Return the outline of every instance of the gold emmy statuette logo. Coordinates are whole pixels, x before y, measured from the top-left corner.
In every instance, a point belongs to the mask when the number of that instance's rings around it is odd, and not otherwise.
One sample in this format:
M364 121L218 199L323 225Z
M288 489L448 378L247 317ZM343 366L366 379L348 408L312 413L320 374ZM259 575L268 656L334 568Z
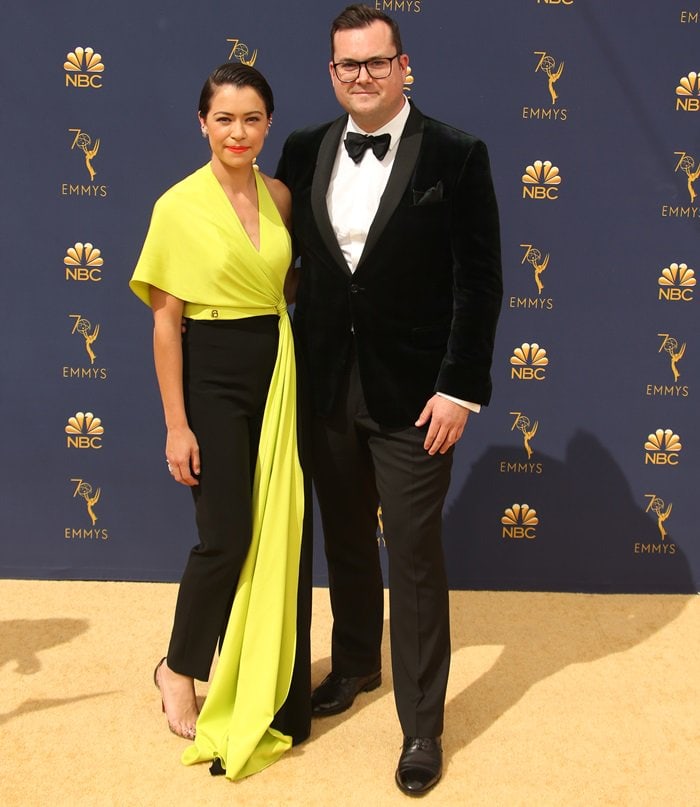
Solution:
M231 43L232 47L228 57L229 61L235 59L241 63L248 66L254 66L259 51L256 48L251 57L249 54L249 47L236 38L227 38L227 42Z
M93 145L90 135L78 128L70 128L69 132L75 132L76 134L71 146L71 150L77 147L84 153L85 164L90 176L91 181L95 178L96 172L92 165L92 160L98 153L100 146L100 139L98 138Z
M562 182L558 167L554 166L549 160L542 161L536 160L532 165L528 165L522 178L523 186L523 198L555 200L558 198L558 187Z
M697 73L693 71L686 76L681 77L675 91L676 93L676 110L690 111L694 112L700 110L700 78Z
M74 246L68 248L63 261L65 266L65 279L68 280L101 282L101 268L104 262L100 250L96 248L90 243L77 242Z
M76 487L73 494L73 497L79 496L85 500L87 511L93 527L96 523L98 518L94 510L94 505L99 501L101 494L101 487L94 492L91 484L81 479L73 478L70 480L77 483Z
M98 89L102 87L101 74L105 70L101 55L90 48L76 47L74 51L68 52L63 67L66 72L65 79L65 85L80 88L92 87Z
M377 520L378 524L377 529L377 542L379 546L386 546L386 542L385 537L384 530L383 513L381 503L377 510Z
M504 514L501 518L501 522L503 526L502 533L502 537L506 538L523 539L523 538L533 540L536 536L535 528L539 522L536 510L532 508L524 502L523 504L515 504L505 509Z
M656 515L656 523L660 538L657 542L646 540L634 542L634 554L639 555L655 555L672 556L676 554L677 548L675 544L671 541L666 541L666 537L670 537L664 525L672 511L673 506L670 502L667 506L663 499L652 493L653 494L645 494L645 498L649 500L645 511L647 514L652 513Z
M538 294L541 294L544 288L541 278L542 273L546 270L549 264L550 256L548 252L543 258L540 250L529 244L519 244L527 249L521 262L522 265L527 261L532 267L534 274L534 280L538 290Z
M510 359L511 369L511 379L526 380L534 380L541 381L545 379L545 367L549 365L549 360L546 354L546 350L542 348L536 343L523 343L520 347L516 347Z
M688 267L686 263L674 263L663 269L658 279L659 290L658 295L658 300L677 301L683 301L688 302L693 300L693 291L696 284L696 280L694 270Z
M564 62L562 61L557 68L555 59L550 55L545 52L534 52L534 54L540 57L534 72L542 71L548 76L548 89L550 96L552 105L555 105L558 97L558 95L555 90L554 85L560 78L564 69Z
M509 295L508 300L509 308L526 309L549 310L554 309L554 298L543 296L544 284L542 280L542 275L548 267L550 262L550 257L549 253L543 256L541 251L531 244L523 243L519 246L525 250L520 265L527 263L531 266L534 280L537 290L537 296Z
M683 358L686 350L686 345L685 341L679 348L678 340L668 334L660 333L656 335L663 338L658 352L664 351L668 353L671 367L675 382L679 381L680 375L676 364Z
M648 435L647 439L644 444L645 453L645 464L658 465L678 465L679 461L679 454L682 449L680 437L671 430L672 429L658 429L653 433Z
M69 317L75 319L74 325L71 331L71 335L77 333L83 337L87 354L90 359L90 363L94 364L96 357L92 346L98 337L101 325L97 324L93 329L90 321L77 314L70 314Z
M104 433L104 428L102 425L100 418L95 417L92 412L77 412L74 416L70 416L64 430L67 436L67 447L70 448L89 449L101 449L101 437Z
M530 419L521 412L510 412L511 415L515 415L515 419L511 427L511 431L518 429L522 434L524 447L527 453L528 460L532 457L533 451L529 441L534 437L538 429L538 421L531 425Z
M669 518L673 506L671 502L667 507L664 500L654 494L645 494L645 498L650 500L645 512L649 513L651 511L655 513L657 517L657 525L662 542L666 539L668 533L664 527L664 522Z
M681 170L687 175L687 188L689 193L691 206L697 195L694 186L695 181L700 177L700 167L695 168L695 161L693 157L685 152L673 152L679 159L675 168L675 172Z

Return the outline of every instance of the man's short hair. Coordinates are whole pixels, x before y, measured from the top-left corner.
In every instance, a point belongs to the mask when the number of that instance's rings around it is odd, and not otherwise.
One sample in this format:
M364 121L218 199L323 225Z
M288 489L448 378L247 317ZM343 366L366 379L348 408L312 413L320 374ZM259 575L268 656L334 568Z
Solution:
M399 26L397 22L382 11L363 4L354 4L346 7L332 22L330 33L331 60L334 55L334 37L337 31L344 30L350 30L367 27L378 20L387 24L390 28L397 54L401 55L403 51Z

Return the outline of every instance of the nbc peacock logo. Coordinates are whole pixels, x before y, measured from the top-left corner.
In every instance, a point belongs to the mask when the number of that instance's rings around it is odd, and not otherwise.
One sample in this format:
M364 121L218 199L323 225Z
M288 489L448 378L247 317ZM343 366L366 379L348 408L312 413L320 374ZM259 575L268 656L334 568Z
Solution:
M511 379L530 381L544 381L546 377L546 372L545 368L549 365L549 360L546 349L534 342L532 343L524 343L520 346L515 348L510 358L511 370Z
M102 75L105 68L101 54L95 52L93 48L80 46L67 53L63 67L65 72L65 87L101 89L102 85Z
M85 412L79 411L74 415L69 417L66 425L64 429L66 436L66 444L68 448L89 449L102 449L102 437L105 431L100 418L94 416L93 412Z
M501 518L502 530L502 537L509 539L522 539L533 540L537 537L535 529L539 523L539 518L535 509L530 507L527 503L518 504L516 503L506 508Z
M675 91L676 95L676 111L682 111L695 112L700 111L700 76L696 71L691 71L685 76L681 77Z
M104 262L100 250L91 243L77 242L67 249L63 261L65 268L65 281L98 282L102 280L101 273Z
M406 95L410 97L410 92L412 88L415 81L411 66L409 65L406 70L406 75L404 81L403 88Z
M680 437L669 428L663 429L659 428L654 432L649 434L644 444L645 456L645 464L659 466L675 466L679 464L679 456L682 449L682 445Z
M554 201L558 199L558 193L562 180L559 168L547 160L537 160L527 166L522 177L523 187L522 191L523 199L546 200Z
M663 268L658 279L658 299L668 301L679 302L677 301L689 302L693 300L693 292L697 282L694 270L684 262L678 263L674 262Z

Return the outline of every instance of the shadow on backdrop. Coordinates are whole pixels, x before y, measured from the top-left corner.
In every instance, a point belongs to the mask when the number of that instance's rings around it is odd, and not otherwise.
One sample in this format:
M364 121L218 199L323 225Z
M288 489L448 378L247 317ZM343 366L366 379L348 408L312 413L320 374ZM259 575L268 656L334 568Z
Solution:
M673 539L672 526L666 525L669 534L662 541L655 511L646 512L643 504L634 499L623 472L597 438L582 431L572 437L563 462L541 454L532 457L542 465L543 474L498 473L502 463L523 464L523 451L512 446L491 447L475 464L444 520L444 538L451 588L470 589L616 593L694 593L698 591L685 556ZM500 522L508 506L527 504L536 511L538 521L528 533L531 537L507 537L507 527Z
M679 617L691 597L654 597L641 592L694 594L697 588L684 555L669 533L662 541L655 512L647 512L635 502L622 471L596 438L581 431L571 440L564 463L539 455L547 474L547 483L530 475L499 476L499 485L490 484L501 461L522 462L522 452L503 447L490 449L478 460L445 521L446 553L462 562L450 565L451 574L471 588L535 592L516 596L474 591L463 601L472 614L453 607L453 651L488 646L503 647L494 665L447 704L446 751L466 746L492 725L538 683L570 665L591 662L638 645ZM527 502L541 514L534 539L504 537L500 517L506 507ZM619 597L569 597L537 592L590 592L627 594ZM568 513L566 521L557 525L548 524L547 513ZM663 546L659 553L639 553L639 546Z

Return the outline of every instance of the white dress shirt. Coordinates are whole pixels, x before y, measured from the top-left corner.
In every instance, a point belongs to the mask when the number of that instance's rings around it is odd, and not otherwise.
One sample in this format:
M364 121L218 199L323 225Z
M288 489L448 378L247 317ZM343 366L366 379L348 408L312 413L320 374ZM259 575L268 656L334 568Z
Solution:
M377 136L387 133L391 137L389 149L382 160L377 159L370 149L366 150L359 162L355 163L347 153L344 143L347 132L353 132L363 135L369 134L356 125L350 116L340 140L326 196L326 200L331 223L339 245L350 270L353 274L361 257L369 230L376 213L391 172L403 130L410 112L409 102L404 99L404 105L397 115L385 125L371 134ZM477 413L480 409L480 405L458 399L443 393L438 394Z
M390 175L402 133L410 111L407 100L401 110L392 120L372 134L376 136L389 133L391 139L389 149L382 160L378 160L369 148L357 164L352 160L345 149L344 142L347 132L353 132L363 135L369 134L359 128L350 117L341 137L326 197L330 220L340 247L351 271L355 271L364 247L365 241Z

